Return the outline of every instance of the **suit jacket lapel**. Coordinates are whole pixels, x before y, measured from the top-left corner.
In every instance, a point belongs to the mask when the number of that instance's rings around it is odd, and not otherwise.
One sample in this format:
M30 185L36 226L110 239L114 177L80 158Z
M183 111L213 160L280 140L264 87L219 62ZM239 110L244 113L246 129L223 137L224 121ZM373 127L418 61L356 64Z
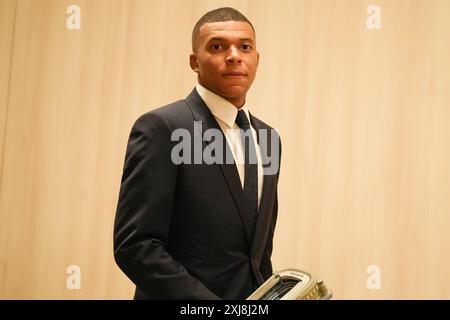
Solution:
M259 262L261 259L264 249L261 245L261 243L266 243L271 220L269 207L273 202L273 198L271 195L275 186L275 175L264 175L263 186L261 198L255 230L251 248L252 256ZM252 125L256 130L263 164L268 162L267 155L271 154L271 138L270 130L267 129L267 136L261 135L261 130L263 129L255 118L250 113L250 120ZM260 141L262 137L267 137L267 142Z
M235 163L228 164L224 161L219 165L238 210L240 216L245 229L248 242L251 244L252 242L250 231L251 230L249 218L250 216L249 207L243 191L239 175ZM186 99L187 102L193 114L193 116L196 121L202 121L202 130L201 135L203 136L204 131L211 129L216 129L221 132L225 149L224 158L227 153L231 154L227 141L217 122L207 106L194 88L194 89ZM205 141L203 143L203 148L211 142Z

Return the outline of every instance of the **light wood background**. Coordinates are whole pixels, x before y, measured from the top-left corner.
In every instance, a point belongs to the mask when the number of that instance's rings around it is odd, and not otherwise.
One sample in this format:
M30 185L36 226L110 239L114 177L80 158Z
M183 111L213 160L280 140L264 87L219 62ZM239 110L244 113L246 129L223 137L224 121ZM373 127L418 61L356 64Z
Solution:
M338 299L450 299L450 0L388 0L220 1L72 0L0 0L0 299L130 299L135 288L113 262L112 230L127 139L132 123L142 113L186 96L195 84L196 79L188 64L191 31L198 18L208 10L227 5L240 9L255 25L261 59L257 77L248 99L252 112L279 129L283 140L283 158L279 190L280 208L273 255L275 269L301 268L323 278ZM381 31L366 28L367 8L371 3L381 7ZM68 30L66 9L71 3L81 7L81 30ZM77 264L81 269L81 290L68 290L66 267ZM381 271L381 289L370 290L367 286L369 265L377 265Z

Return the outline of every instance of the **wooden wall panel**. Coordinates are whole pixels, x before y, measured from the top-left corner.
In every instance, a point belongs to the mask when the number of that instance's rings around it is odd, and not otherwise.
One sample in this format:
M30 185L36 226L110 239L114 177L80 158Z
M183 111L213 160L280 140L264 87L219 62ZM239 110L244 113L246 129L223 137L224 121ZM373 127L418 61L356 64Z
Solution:
M4 145L6 138L7 119L8 111L9 97L10 79L12 59L12 52L14 36L14 32L16 9L16 0L5 0L0 2L0 45L0 181L1 181L3 173ZM5 250L7 241L11 241L6 236L5 232L10 226L3 220L4 212L0 211L0 289L6 278L7 270L7 258ZM2 290L0 290L0 298L2 295ZM0 182L0 194L1 196L1 184Z
M0 47L0 94L0 180L1 178L1 172L3 157L3 147L5 139L6 122L9 96L10 77L12 58L12 51L14 35L14 27L16 8L16 0L5 0L0 2L0 40L1 38Z
M126 299L132 297L134 287L115 265L112 253L112 230L126 143L132 123L142 113L187 95L196 82L188 63L191 31L197 19L206 11L224 5L234 6L248 16L255 25L261 59L257 77L248 99L252 111L280 130L283 141L283 158L279 190L280 211L274 246L274 265L276 269L292 267L304 269L322 277L339 299L370 299L449 298L450 238L446 235L450 225L450 125L450 79L449 74L450 0L376 0L233 1L61 0L17 0L0 2L2 47L0 61L2 68L11 66L11 78L1 72L0 94L4 138L0 202L0 298ZM375 4L381 8L382 26L379 31L366 28L367 6ZM66 267L77 264L81 269L81 290L69 290L66 286ZM73 3L81 8L81 30L68 30L66 8ZM381 271L381 289L371 290L367 287L369 265L377 265Z

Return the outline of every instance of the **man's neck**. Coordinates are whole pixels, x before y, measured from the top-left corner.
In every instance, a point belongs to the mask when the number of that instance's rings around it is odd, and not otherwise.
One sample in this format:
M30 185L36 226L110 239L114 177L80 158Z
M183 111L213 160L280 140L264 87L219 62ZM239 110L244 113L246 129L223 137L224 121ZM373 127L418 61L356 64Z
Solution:
M211 89L209 87L202 83L202 81L198 80L198 83L206 89L212 92L217 95L226 100L232 104L238 109L242 108L245 104L246 100L246 96L236 98L232 98L226 97L223 96Z

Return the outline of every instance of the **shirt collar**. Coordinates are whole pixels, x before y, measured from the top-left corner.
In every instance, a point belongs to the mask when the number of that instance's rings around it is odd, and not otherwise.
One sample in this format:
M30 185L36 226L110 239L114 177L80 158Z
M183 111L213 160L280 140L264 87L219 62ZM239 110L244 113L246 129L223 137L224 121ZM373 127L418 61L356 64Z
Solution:
M197 83L196 88L198 93L210 110L213 115L217 118L224 122L228 127L233 128L237 116L238 110L244 110L250 122L249 112L247 107L245 103L240 109L236 108L233 104L216 94Z

